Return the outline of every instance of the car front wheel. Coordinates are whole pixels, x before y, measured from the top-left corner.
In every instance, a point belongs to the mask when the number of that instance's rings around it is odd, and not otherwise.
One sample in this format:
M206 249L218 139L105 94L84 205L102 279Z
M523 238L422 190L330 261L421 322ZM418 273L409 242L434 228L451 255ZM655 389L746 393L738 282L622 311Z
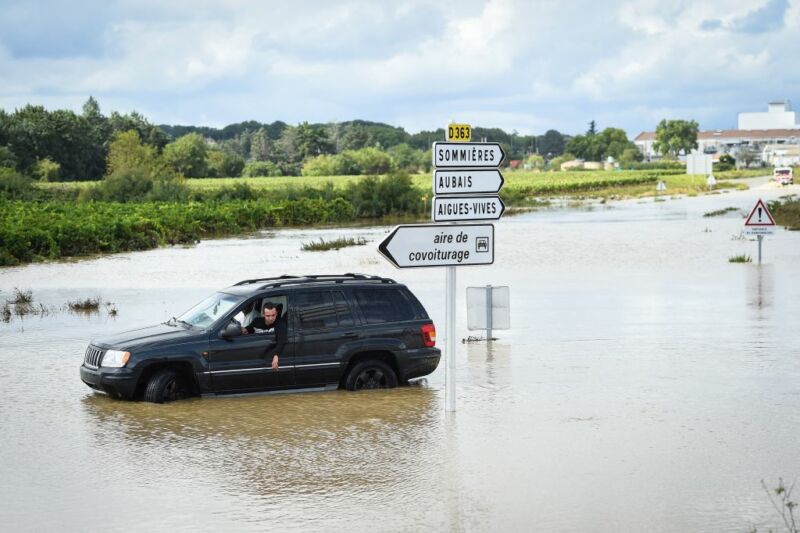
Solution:
M396 374L388 364L378 360L367 360L358 363L352 367L345 381L345 388L352 391L372 389L395 388L398 383Z
M146 387L143 397L145 401L155 403L164 403L179 400L182 396L182 388L177 373L173 370L165 369L156 372L150 379Z

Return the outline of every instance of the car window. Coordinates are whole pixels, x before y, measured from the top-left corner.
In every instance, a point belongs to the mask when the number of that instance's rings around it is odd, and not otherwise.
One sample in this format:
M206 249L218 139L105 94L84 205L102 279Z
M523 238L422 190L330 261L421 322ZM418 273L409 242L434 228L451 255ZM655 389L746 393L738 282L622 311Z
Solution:
M301 293L293 297L291 306L292 305L298 318L298 324L301 329L311 330L312 329L326 329L338 327L338 321L336 309L330 292L326 291Z
M350 308L343 294L336 290L333 294L339 325L345 327L354 326L355 322Z
M354 292L356 300L364 316L367 323L376 323L412 320L416 317L413 307L406 297L399 290L393 289L356 289Z
M229 294L217 293L205 299L180 316L178 320L188 323L195 327L204 328L210 326L229 311L237 304L241 301L241 298Z

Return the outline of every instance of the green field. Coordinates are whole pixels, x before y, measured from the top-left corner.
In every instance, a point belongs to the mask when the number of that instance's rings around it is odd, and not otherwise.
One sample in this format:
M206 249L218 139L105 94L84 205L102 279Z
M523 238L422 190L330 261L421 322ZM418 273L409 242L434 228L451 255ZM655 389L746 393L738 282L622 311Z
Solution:
M628 192L635 196L641 195L647 187L641 186L652 183L653 187L660 178L667 182L669 194L683 194L700 191L705 188L705 177L692 177L668 170L646 170L642 171L568 171L560 172L504 171L505 182L504 190L515 198L518 194L531 195L555 196L576 193L597 197L599 192L605 193L599 196L625 196ZM288 188L324 188L330 183L336 189L344 189L348 184L362 180L364 176L326 176L320 177L293 176L289 177L223 178L186 179L186 183L195 191L211 191L237 184L245 184L256 190L284 190ZM726 180L765 175L765 170L726 171L715 174L718 180ZM45 183L38 186L47 189L68 189L94 186L97 182L84 181L63 183ZM412 184L424 194L430 190L432 185L432 174L417 174L412 176Z

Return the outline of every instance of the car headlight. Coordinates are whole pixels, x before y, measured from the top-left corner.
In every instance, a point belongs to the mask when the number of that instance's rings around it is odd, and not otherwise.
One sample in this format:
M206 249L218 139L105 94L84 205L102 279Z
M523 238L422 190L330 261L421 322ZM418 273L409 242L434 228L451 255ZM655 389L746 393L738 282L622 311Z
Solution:
M101 367L118 368L125 366L129 359L130 353L126 351L112 350L107 350L102 359Z

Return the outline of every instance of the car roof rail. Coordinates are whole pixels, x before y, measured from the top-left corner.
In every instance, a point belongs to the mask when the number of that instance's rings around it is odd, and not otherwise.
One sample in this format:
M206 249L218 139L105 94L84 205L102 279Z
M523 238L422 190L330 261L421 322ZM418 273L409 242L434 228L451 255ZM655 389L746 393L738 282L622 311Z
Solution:
M243 280L239 282L234 284L234 286L238 286L250 284L259 282L277 280L283 280L293 278L298 278L298 276L286 275L285 274L280 276L275 277L263 278L259 278Z
M383 284L395 284L396 282L392 279L372 275L352 273L330 275L324 274L314 274L299 276L282 276L275 278L266 278L259 280L247 280L252 282L263 281L267 282L260 286L259 289L273 288L290 285L295 285L307 283L334 283L339 284L349 282L375 282ZM241 281L238 285L246 283Z

